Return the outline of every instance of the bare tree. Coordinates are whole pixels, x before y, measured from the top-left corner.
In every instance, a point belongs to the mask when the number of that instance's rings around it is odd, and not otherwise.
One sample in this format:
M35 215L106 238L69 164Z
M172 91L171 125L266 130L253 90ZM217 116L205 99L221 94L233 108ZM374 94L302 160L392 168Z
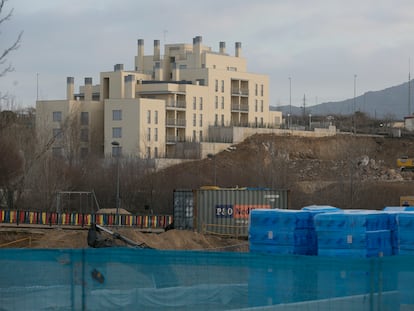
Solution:
M15 41L9 46L5 48L3 46L3 50L0 55L0 77L4 76L5 75L9 72L13 71L13 67L11 63L7 64L7 58L11 52L15 51L19 48L23 33L24 32L20 32L17 37ZM0 26L11 19L13 13L13 9L5 13L4 11L7 0L0 0Z
M0 187L2 191L0 193L0 201L6 201L9 209L13 209L14 198L14 194L17 186L17 182L20 176L23 172L23 160L22 155L19 151L17 146L13 140L1 135L0 138Z

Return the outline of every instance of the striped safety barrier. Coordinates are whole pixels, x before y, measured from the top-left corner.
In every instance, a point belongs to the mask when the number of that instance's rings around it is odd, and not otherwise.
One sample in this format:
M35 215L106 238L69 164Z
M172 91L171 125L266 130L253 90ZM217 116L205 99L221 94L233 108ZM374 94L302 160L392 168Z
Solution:
M0 210L0 223L9 224L14 224L51 225L88 226L92 223L103 225L112 226L116 224L116 214L97 214L75 213L66 213L48 212L34 211L12 210ZM146 229L162 229L172 223L173 219L172 215L118 215L119 219L118 225L128 227L136 227Z

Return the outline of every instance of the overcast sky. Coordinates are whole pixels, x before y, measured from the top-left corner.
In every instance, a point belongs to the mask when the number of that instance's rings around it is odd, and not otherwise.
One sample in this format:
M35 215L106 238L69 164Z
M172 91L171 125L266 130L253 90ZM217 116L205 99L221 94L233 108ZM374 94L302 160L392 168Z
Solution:
M307 105L352 98L354 93L354 75L356 75L356 94L360 95L367 91L374 91L407 82L409 69L414 62L414 0L304 0L211 0L207 1L185 0L73 0L69 1L47 0L8 0L6 10L14 8L12 19L0 27L0 48L2 52L16 38L20 31L24 31L20 48L8 57L7 61L12 63L15 70L0 79L0 92L13 95L17 104L23 107L34 106L37 94L40 99L66 99L66 76L74 76L76 91L86 77L93 77L93 84L99 83L99 72L111 71L115 63L123 63L126 70L134 70L134 57L137 52L137 39L145 39L145 54L153 54L153 39L159 39L163 48L163 43L192 43L192 37L202 36L204 44L218 52L220 41L226 41L226 51L234 55L234 42L242 42L242 56L247 59L248 71L270 75L270 104L275 106L289 104L289 76L291 80L292 105L301 106L305 94Z

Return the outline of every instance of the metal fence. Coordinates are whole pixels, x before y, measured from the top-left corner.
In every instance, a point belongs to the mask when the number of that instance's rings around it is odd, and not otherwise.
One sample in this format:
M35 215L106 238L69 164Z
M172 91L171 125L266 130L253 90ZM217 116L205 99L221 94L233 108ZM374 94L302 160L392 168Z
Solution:
M262 255L247 253L178 251L164 251L145 249L111 248L107 249L64 249L60 250L46 249L3 249L0 253L0 309L5 311L32 310L196 310L306 310L311 311L340 310L414 310L414 299L412 285L414 281L413 256L398 256L379 258L336 258L305 256Z
M100 214L78 213L65 213L49 212L33 211L11 210L0 210L0 223L21 225L24 224L40 225L59 226L88 226L92 223L103 225L112 226L116 224L123 226L134 227L148 229L162 229L171 224L173 219L172 215L132 215ZM116 221L118 216L120 221Z

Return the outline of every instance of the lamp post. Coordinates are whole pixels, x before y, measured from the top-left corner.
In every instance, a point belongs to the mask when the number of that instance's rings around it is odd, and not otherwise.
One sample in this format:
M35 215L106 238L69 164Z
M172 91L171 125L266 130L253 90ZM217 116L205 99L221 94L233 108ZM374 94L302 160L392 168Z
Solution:
M354 134L356 134L356 114L355 116L356 112L356 80L357 76L358 75L354 74L354 91L353 108L353 120Z
M291 99L291 77L287 78L289 79L289 113L291 116L292 112Z
M119 142L115 141L114 141L110 144L114 147L113 150L116 150L117 166L117 177L116 196L116 218L115 225L119 226L119 219L120 199L120 185L119 166L120 146ZM114 153L113 151L112 155Z
M210 159L209 160L213 159L214 161L214 186L216 186L217 182L216 184L217 179L216 176L217 178L216 171L216 159L215 155L214 155L211 153L210 153L206 156Z
M311 117L312 117L311 113L309 113L309 130L311 130Z

